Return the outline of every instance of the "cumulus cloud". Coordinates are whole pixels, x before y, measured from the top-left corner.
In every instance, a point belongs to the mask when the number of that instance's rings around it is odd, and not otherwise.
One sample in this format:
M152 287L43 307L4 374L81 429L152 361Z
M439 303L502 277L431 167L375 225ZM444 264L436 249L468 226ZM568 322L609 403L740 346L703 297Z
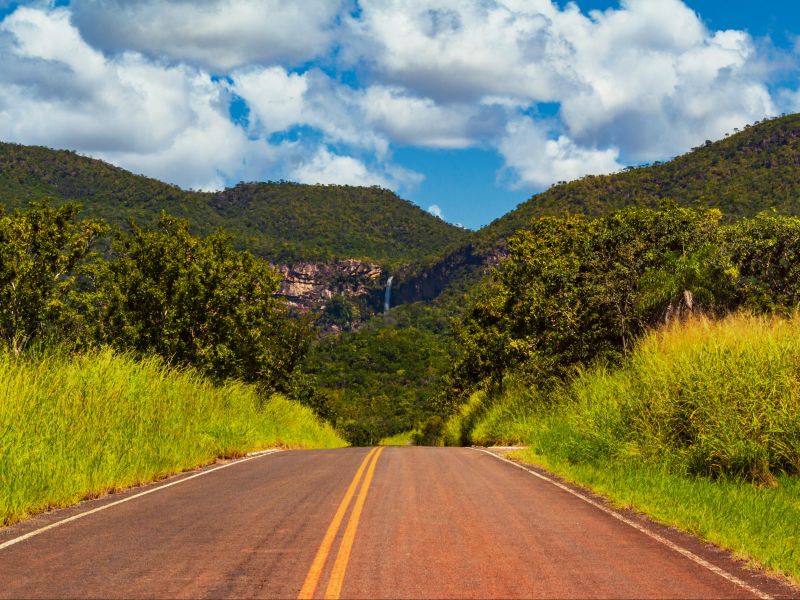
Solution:
M361 15L346 20L354 40L343 55L354 62L367 61L384 84L404 87L448 108L452 103L523 108L545 102L560 104L559 120L562 132L580 145L620 150L622 156L633 162L664 157L684 150L708 137L719 137L735 123L746 123L775 113L752 37L741 31L709 32L697 14L679 0L622 0L619 8L585 14L572 2L563 9L548 0L363 0ZM508 122L518 117L509 109Z
M291 73L280 67L246 69L232 73L230 90L245 100L255 117L253 130L267 135L297 126L309 126L323 132L330 142L348 144L371 150L379 156L385 156L391 143L437 148L465 148L477 143L485 132L502 127L502 115L488 107L461 105L442 106L430 99L412 95L402 88L376 85L359 90L341 84L316 68L303 74Z
M293 170L292 175L298 182L313 184L317 183L324 184L336 183L350 185L376 185L387 188L391 185L384 177L369 170L363 162L350 156L341 156L333 153L323 147L311 160L299 166Z
M236 94L243 98L256 118L258 128L261 133L268 134L283 131L303 122L305 118L305 95L308 90L308 81L305 75L293 74L278 66L264 68L253 68L234 73L231 88Z
M562 6L550 0L358 0L174 0L73 0L67 8L53 8L48 1L16 9L0 23L0 137L7 140L71 148L186 186L212 188L246 179L288 177L307 182L371 184L411 190L424 176L393 163L393 150L399 147L495 149L503 161L504 182L536 190L556 181L619 169L624 164L665 158L781 110L798 110L800 94L793 90L770 90L764 81L769 59L750 35L741 31L711 31L682 0L621 0L619 7L585 13L573 1ZM233 98L246 104L246 125L233 122L228 111Z
M385 161L378 161L378 171L369 170L360 159L328 152L327 142L303 144L286 141L270 143L269 136L298 124L309 124L326 132L331 142L343 142L366 148L382 157L388 154L388 141L373 133L356 118L360 93L340 86L319 72L296 75L281 67L253 68L235 73L232 85L193 65L156 62L135 51L107 56L87 43L74 25L70 9L39 9L22 7L0 22L0 139L77 150L135 171L195 189L217 189L237 181L295 176L304 181L391 186L413 186L421 176ZM234 92L246 98L257 125L247 130L231 121L229 107ZM323 103L332 92L344 99L330 108Z
M318 69L313 69L301 74L291 73L281 67L252 67L245 70L234 72L231 76L230 90L245 100L255 117L250 127L254 134L267 135L300 126L310 127L324 134L326 143L342 143L368 151L380 158L386 157L389 149L389 140L364 122L362 103L363 92L341 84Z
M548 30L549 18L556 10L548 0L531 0L527 2L488 2L481 0L361 0L361 15L346 20L353 36L346 55L354 61L369 60L376 71L390 81L439 100L475 101L486 95L555 98L559 77L553 66L541 57L554 51Z
M518 186L541 188L558 181L569 181L587 174L602 174L617 171L624 166L618 162L619 152L616 148L600 149L581 147L565 135L561 135L554 139L548 138L545 131L529 118L524 118L509 124L507 134L499 143L499 151L503 157L507 166L515 175L515 181Z
M776 113L767 88L757 77L755 47L749 35L739 31L708 32L695 14L677 0L629 0L621 10L595 14L593 20L577 16L566 33L574 45L573 72L582 85L577 93L565 95L561 101L561 117L568 133L579 142L620 147L629 159L639 161L662 157L682 151L708 137L715 138L730 130L732 122L742 124Z
M481 135L503 121L484 107L463 105L439 105L432 99L412 95L399 87L371 86L358 99L359 108L367 123L393 141L399 143L434 148L465 148L475 144L481 139Z
M50 11L20 8L2 22L0 30L5 48L4 60L0 69L0 137L6 140L76 149L189 187L209 187L239 174L245 156L254 151L245 134L231 122L227 115L224 89L213 82L208 75L185 65L166 67L150 63L140 55L129 53L114 59L108 59L84 42L73 26L65 9Z
M292 65L301 64L326 52L332 43L336 17L342 9L342 3L335 0L186 0L73 0L71 4L75 22L85 38L94 46L106 52L119 53L134 50L149 56L164 57L174 61L187 61L217 72L226 72L236 67L251 64L287 63Z

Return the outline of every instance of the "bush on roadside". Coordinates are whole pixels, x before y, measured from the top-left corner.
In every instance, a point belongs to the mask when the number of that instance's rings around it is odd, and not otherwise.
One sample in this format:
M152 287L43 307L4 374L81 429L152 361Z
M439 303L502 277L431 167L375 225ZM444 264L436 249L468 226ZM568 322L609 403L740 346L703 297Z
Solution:
M424 446L438 446L442 445L442 437L444 432L445 422L440 416L435 415L430 417L423 425L420 432L413 434L412 439L415 445Z

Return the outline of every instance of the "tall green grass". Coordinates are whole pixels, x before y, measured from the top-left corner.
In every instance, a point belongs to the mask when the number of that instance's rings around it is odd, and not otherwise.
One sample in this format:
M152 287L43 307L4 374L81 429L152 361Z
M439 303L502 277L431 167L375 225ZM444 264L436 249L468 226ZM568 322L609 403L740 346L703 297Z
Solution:
M636 457L651 462L668 463L672 471L712 476L732 476L767 485L771 484L775 473L800 474L800 319L761 318L741 315L719 321L698 319L651 334L641 342L620 370L593 369L577 377L566 391L570 422L597 451L618 458Z
M790 319L756 317L742 314L719 321L698 318L652 333L643 338L619 369L595 367L577 374L571 381L547 393L511 384L500 397L481 397L481 406L470 406L468 413L481 415L470 423L463 413L448 422L448 429L467 430L467 442L482 444L524 444L530 447L522 456L608 495L620 504L633 506L671 524L690 530L800 580L800 337L800 315Z
M108 350L76 356L58 353L20 360L0 352L0 524L8 524L51 507L68 505L89 496L148 481L214 461L217 457L232 457L269 447L334 447L346 445L329 426L316 418L310 410L278 395L263 401L252 386L234 382L218 387L193 370L174 370L155 358L138 361Z
M492 398L483 391L479 391L472 394L466 403L460 407L459 411L444 423L443 441L446 446L453 446L468 445L475 442L472 436L475 426L484 415Z

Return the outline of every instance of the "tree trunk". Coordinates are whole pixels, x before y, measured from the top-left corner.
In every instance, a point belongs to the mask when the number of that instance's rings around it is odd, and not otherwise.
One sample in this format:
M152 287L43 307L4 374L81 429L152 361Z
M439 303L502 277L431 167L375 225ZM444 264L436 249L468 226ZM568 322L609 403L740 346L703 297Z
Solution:
M689 290L684 290L683 294L684 304L688 313L691 314L693 311L694 304L693 303L693 293Z

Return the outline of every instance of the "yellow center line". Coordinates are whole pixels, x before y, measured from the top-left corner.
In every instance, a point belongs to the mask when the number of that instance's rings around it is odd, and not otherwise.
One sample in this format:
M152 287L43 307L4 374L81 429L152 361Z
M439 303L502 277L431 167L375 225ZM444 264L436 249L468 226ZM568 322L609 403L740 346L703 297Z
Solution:
M359 523L361 514L374 473L378 459L383 449L381 446L375 454L369 467L346 528L332 571L324 597L329 600L339 600L345 573Z
M347 490L336 512L324 537L308 572L298 597L300 599L312 598L315 591L334 541L342 521L364 471L371 458L379 449L373 448L367 455L361 464Z

